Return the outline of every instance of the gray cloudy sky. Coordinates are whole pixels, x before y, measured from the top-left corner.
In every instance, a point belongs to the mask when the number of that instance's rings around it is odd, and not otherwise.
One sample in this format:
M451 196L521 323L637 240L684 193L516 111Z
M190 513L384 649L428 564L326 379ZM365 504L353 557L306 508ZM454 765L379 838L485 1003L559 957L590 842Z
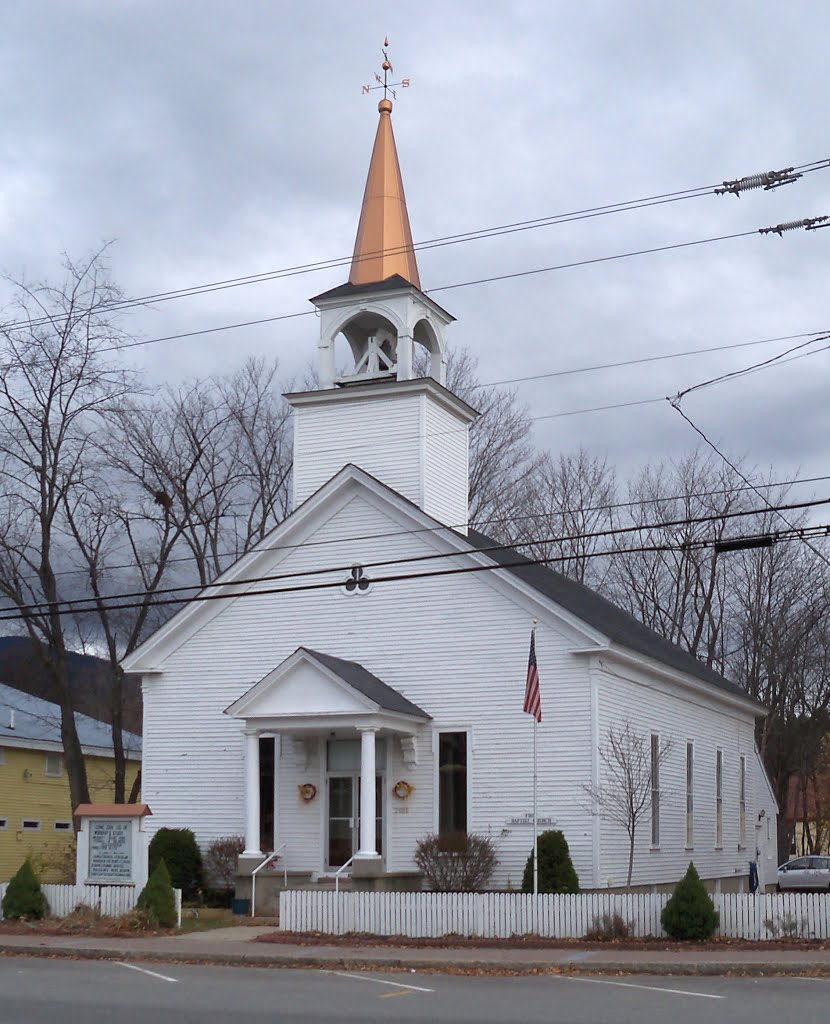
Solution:
M396 71L413 80L393 114L415 240L678 190L829 156L827 56L830 6L819 3L728 0L691 2L433 2L146 0L4 0L0 23L0 266L13 276L54 277L61 249L78 256L112 238L112 274L128 294L139 295L350 254L376 121L375 99L360 94L379 62L379 44L388 32ZM737 240L448 292L436 297L459 318L449 337L477 352L484 381L827 328L829 230ZM773 193L712 197L424 252L419 261L424 287L736 232L830 212L829 169ZM827 352L692 396L685 406L714 439L779 475L828 473ZM783 350L784 343L623 369L586 373L520 386L534 416L661 396ZM558 451L584 444L626 470L655 457L678 455L696 439L666 403L537 421L537 441ZM301 374L315 349L316 321L310 318L149 346L133 356L157 381L231 369L247 354L277 354L288 374ZM344 281L345 271L331 270L170 303L131 316L128 328L148 338L303 310L309 296Z

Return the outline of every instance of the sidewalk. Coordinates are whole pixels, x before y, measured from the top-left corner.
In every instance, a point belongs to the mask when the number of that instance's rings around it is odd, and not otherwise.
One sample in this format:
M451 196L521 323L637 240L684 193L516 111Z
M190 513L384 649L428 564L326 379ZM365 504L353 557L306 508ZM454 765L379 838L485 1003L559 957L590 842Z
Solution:
M452 948L428 949L385 946L370 947L316 946L256 943L256 936L274 931L272 926L236 927L174 936L117 938L76 936L0 935L0 955L191 963L350 970L406 970L484 973L531 973L548 972L658 974L683 975L761 974L830 976L830 950L647 950L551 948L543 949Z

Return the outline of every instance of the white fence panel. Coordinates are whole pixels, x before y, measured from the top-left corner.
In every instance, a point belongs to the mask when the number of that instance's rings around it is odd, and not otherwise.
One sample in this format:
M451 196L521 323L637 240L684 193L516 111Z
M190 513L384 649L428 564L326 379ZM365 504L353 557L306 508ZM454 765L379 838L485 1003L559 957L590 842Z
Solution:
M285 931L420 937L440 937L456 935L462 937L507 938L520 935L537 935L549 938L583 938L595 926L618 915L634 937L666 937L660 921L670 894L628 894L608 892L533 896L515 893L424 893L340 892L301 890L280 893L280 928ZM830 893L785 893L777 894L717 894L712 899L720 915L719 936L761 941L781 937L830 939Z
M75 885L45 884L41 888L48 902L51 915L57 917L64 917L70 914L79 906L86 906L99 911L103 916L116 917L126 913L134 908L139 892L138 888L133 886ZM181 927L182 899L181 889L174 889L178 926ZM0 904L8 886L8 883L0 883ZM0 920L3 915L0 906Z

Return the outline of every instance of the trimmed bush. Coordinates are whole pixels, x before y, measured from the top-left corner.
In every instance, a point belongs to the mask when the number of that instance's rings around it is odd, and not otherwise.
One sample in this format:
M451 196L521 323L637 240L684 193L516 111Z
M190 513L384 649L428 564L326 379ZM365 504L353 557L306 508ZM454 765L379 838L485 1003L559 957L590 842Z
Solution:
M156 925L166 928L171 928L177 926L177 915L175 907L175 898L170 876L164 860L159 861L141 892L136 902L136 910L146 912Z
M704 940L712 937L719 924L719 916L694 865L691 861L687 872L677 885L673 893L662 912L661 921L664 929L671 938L678 940Z
M49 913L49 905L30 862L27 858L10 881L2 901L3 918L10 920L31 919L41 919Z
M561 830L549 830L539 835L537 841L539 859L538 882L538 893L579 893L579 880L572 863L567 841ZM533 893L533 852L532 849L524 871L522 883L522 892Z
M151 876L160 861L164 860L173 887L181 889L183 900L191 900L203 887L203 873L202 856L193 832L189 829L161 828L154 836L149 845L149 869Z
M429 834L417 843L414 859L428 886L434 891L453 892L473 892L482 890L488 882L498 862L493 842L486 836L461 832L455 832L443 835Z

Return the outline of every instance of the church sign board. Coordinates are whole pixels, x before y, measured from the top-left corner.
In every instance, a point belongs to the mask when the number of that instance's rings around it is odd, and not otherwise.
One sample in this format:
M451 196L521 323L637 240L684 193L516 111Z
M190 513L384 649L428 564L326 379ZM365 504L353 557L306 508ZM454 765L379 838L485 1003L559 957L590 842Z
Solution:
M74 815L80 819L77 841L76 882L80 885L130 885L140 888L146 883L148 873L147 856L148 852L147 835L144 829L144 819L152 813L146 804L99 805L88 804L77 807Z
M89 838L88 881L115 881L132 882L132 834L133 822L129 819L96 819L89 820Z

